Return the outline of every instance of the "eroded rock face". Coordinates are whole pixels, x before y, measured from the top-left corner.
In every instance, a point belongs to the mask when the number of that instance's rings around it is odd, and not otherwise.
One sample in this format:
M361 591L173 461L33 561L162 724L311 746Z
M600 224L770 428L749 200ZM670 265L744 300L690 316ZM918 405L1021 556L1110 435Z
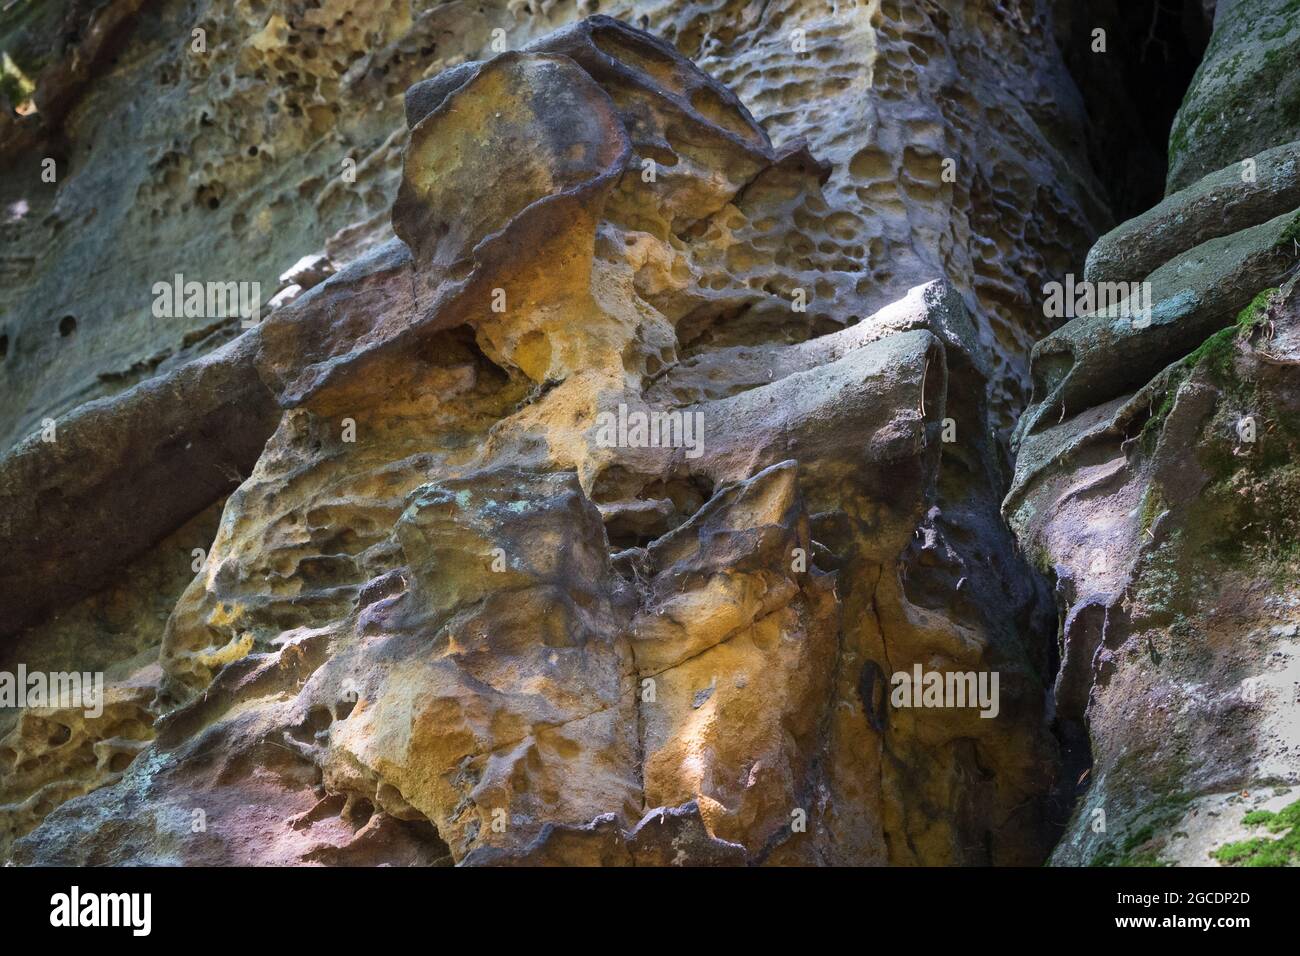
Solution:
M1208 174L1300 137L1300 21L1295 4L1270 0L1219 0L1216 6L1213 38L1174 124L1170 144L1169 195L1182 190Z
M35 88L32 113L0 137L0 203L4 208L0 322L7 399L0 413L0 436L10 446L87 401L116 394L222 344L240 332L239 324L211 314L154 316L152 286L179 273L198 281L258 281L266 308L299 258L324 248L342 265L381 238L402 175L404 90L501 48L516 50L589 11L569 2L402 5L333 0L299 13L288 4L214 0L198 5L52 2L20 5L0 16L0 43ZM794 285L816 293L806 317L821 330L871 314L919 283L947 274L972 306L991 373L995 424L1008 429L1028 393L1027 349L1048 328L1035 301L1043 281L1066 271L1108 219L1095 182L1080 161L1083 109L1052 43L1051 19L1039 3L878 3L832 11L796 0L764 5L657 2L618 3L603 11L665 38L747 103L779 144L801 136L833 171L821 209L802 209L785 241L762 253L782 265L770 292L788 299ZM56 182L43 180L45 158L55 162Z
M1148 283L1153 309L1146 315L1123 307L1074 319L1034 349L1035 401L1016 429L1016 476L1003 510L1034 562L1054 576L1061 615L1062 664L1055 687L1056 715L1074 751L1093 755L1073 820L1052 860L1065 864L1232 863L1258 859L1288 860L1244 820L1247 810L1276 811L1293 802L1300 779L1300 714L1295 703L1298 670L1295 523L1300 297L1295 281L1300 260L1300 174L1293 128L1279 120L1285 85L1259 109L1214 109L1203 122L1195 118L1215 91L1258 89L1258 61L1242 67L1242 43L1261 31L1265 44L1297 28L1297 10L1220 2L1215 37L1182 112L1171 146L1171 193L1160 205L1103 237L1088 256L1087 279L1097 283Z
M13 749L12 801L41 805L6 821L15 862L912 863L1038 862L1049 847L1057 752L1045 718L1051 603L997 514L1003 478L996 431L1015 402L1022 344L1036 333L1026 290L1082 248L1094 187L1025 111L997 112L1003 94L958 92L944 82L974 50L1004 36L1015 55L997 65L1050 91L1060 69L1034 39L1035 10L885 8L825 21L795 7L762 15L807 25L807 67L785 42L740 40L749 12L656 9L661 31L713 58L730 45L724 76L767 115L760 126L734 93L661 39L597 16L490 59L464 62L409 89L403 110L410 128L391 220L354 229L332 275L321 269L233 344L103 401L106 434L138 434L141 396L211 366L224 382L246 382L250 409L275 409L249 476L225 499L215 539L171 611L159 641L142 750L131 764L54 791L29 774L59 743ZM90 451L106 509L215 446L206 429L161 422L142 431L152 465ZM888 678L914 669L999 674L996 718L975 709L893 707ZM787 109L791 94L762 78L782 69L829 85L813 111ZM9 482L16 499L72 467L52 457ZM66 598L32 574L32 612ZM972 172L951 185L940 174L945 150ZM110 576L110 561L90 557L86 573ZM163 522L137 529L141 542L164 535Z

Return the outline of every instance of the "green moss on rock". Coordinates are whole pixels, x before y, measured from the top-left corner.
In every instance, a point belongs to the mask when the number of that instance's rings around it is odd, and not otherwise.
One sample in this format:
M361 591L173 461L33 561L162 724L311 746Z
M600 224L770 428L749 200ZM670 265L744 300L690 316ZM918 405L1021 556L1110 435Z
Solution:
M1220 11L1212 38L1173 126L1169 144L1170 173L1166 188L1170 194L1191 184L1202 176L1278 144L1294 140L1300 131L1300 13L1293 0L1239 0L1230 11Z
M1236 345L1239 329L1235 326L1230 326L1212 335L1187 358L1186 362L1192 368L1203 367L1218 384L1225 384L1233 380L1233 363L1236 352Z
M1261 836L1227 844L1214 851L1212 856L1222 864L1233 866L1287 866L1300 864L1300 805L1300 801L1296 801L1276 813L1264 810L1250 811L1243 819L1244 824L1251 827L1264 827L1271 833L1281 833L1280 837Z
M1264 316L1277 288L1261 291L1238 315L1235 323L1213 334L1183 360L1181 367L1184 373L1183 378L1194 369L1204 368L1217 385L1229 387L1235 386L1237 382L1234 366L1238 340L1249 337L1265 320ZM1166 416L1171 408L1176 387L1171 387L1161 408Z
M1300 243L1300 213L1297 213L1284 230L1279 239L1278 246L1284 248L1296 243Z
M1153 487L1149 487L1143 497L1140 518L1140 528L1144 532L1150 529L1163 509L1163 502L1160 493Z
M1143 815L1144 821L1120 842L1106 846L1094 856L1089 865L1100 867L1161 867L1171 865L1160 858L1160 853L1168 839L1173 839L1174 833L1165 838L1165 833L1182 818L1192 798L1188 794L1175 793L1159 798Z

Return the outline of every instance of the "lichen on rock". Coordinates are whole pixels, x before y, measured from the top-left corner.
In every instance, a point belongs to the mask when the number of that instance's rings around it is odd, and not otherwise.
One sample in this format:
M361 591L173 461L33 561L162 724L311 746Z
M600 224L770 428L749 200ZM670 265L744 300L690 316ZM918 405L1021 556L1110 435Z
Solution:
M1214 40L1175 129L1168 196L1112 232L1107 190L1083 156L1089 125L1047 1L885 2L828 10L801 2L623 3L592 17L584 4L201 3L191 12L105 1L64 11L98 38L60 42L52 19L0 14L0 44L17 35L36 113L6 115L4 207L0 434L0 667L90 668L108 677L102 715L61 707L0 713L0 857L18 864L787 865L1157 864L1276 860L1291 846L1247 831L1288 819L1299 744L1287 694L1296 676L1295 563L1300 344L1300 156L1284 115L1206 107L1239 87L1246 1L1220 4ZM1058 326L1043 306L1044 287L1086 259L1088 282L1147 284L1150 321L1095 311ZM199 276L259 282L268 293L258 316L155 313L146 291ZM49 148L59 176L45 183L31 159ZM158 97L124 104L146 74Z
M277 308L234 342L100 400L84 427L150 451L128 467L109 443L86 447L65 463L31 440L6 459L14 496L58 486L71 514L93 498L109 522L142 510L131 496L213 456L236 476L214 539L156 639L160 669L142 751L116 778L92 779L10 831L16 862L683 862L1031 862L1045 851L1055 748L1043 718L1045 596L995 515L1001 456L992 430L1010 394L990 363L1019 361L1015 348L989 346L1004 313L967 269L953 286L935 259L963 247L906 228L861 247L859 202L880 203L898 161L906 191L889 208L944 209L935 130L912 122L925 143L831 148L830 163L801 139L777 147L735 94L665 42L608 17L593 17L486 59L453 63L408 90L390 237L373 221L321 270L289 269ZM864 675L916 666L939 671L999 671L1001 720L982 720L976 710L893 712L886 723ZM259 404L245 435L261 451L226 457L184 396L175 423L147 412L150 389L182 397L197 367ZM92 594L115 569L91 550L77 592L32 575L24 614ZM698 428L696 442L602 441L603 414ZM277 69L298 26L274 17L244 43L244 63ZM874 72L883 117L914 67L889 56ZM882 11L871 30L886 50L894 31L959 30ZM175 518L154 508L127 552L145 555ZM90 455L96 482L68 499L66 474ZM191 840L183 837L190 805L224 821ZM923 254L874 267L898 243L925 243ZM1065 191L1048 198L1057 207L1091 200ZM49 527L44 507L21 519ZM234 186L205 193L224 206ZM830 126L808 126L829 147Z
M1297 400L1300 246L1292 240L1299 185L1294 126L1284 122L1285 82L1261 109L1212 106L1214 96L1252 97L1259 75L1244 62L1296 27L1298 11L1245 3L1219 4L1214 39L1174 127L1169 195L1158 206L1101 238L1088 256L1089 280L1148 283L1155 304L1149 317L1086 315L1069 322L1034 348L1035 398L1016 433L1016 475L1003 509L1019 538L1054 576L1062 618L1062 664L1055 691L1058 718L1090 752L1092 764L1071 824L1052 858L1058 864L1149 865L1164 863L1207 865L1226 861L1218 846L1238 832L1213 822L1229 809L1262 801L1297 784L1300 730L1294 715L1296 533Z

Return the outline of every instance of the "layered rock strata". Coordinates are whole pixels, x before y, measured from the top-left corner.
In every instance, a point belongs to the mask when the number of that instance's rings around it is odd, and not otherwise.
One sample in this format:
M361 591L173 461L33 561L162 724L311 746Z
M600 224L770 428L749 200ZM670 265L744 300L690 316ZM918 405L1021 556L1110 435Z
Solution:
M22 713L3 742L6 839L15 862L1007 863L1039 861L1052 839L1056 749L1044 712L1052 622L1047 594L998 517L1002 459L995 433L1013 404L1023 343L1036 332L1025 289L1080 248L1094 187L1023 107L970 126L990 104L945 82L976 43L1005 36L1015 55L996 66L1022 78L1060 75L1030 29L1036 14L885 6L855 18L770 10L766 38L742 40L723 12L656 10L659 26L681 46L732 44L726 76L766 117L761 127L736 95L665 43L609 18L594 17L513 51L446 69L407 92L403 161L391 219L352 229L334 264L234 341L59 417L64 443L25 439L4 460L6 572L24 587L13 614L29 622L6 646L50 667L102 628L131 632L111 667L110 694L136 687L132 726L65 724L63 714ZM996 710L891 706L890 675L913 671L999 675ZM803 117L761 81L788 53L840 92ZM69 548L56 559L78 573L52 576L33 566L78 513L115 548ZM179 594L201 524L180 526L210 501L222 509L216 536ZM879 115L843 139L844 110L866 101ZM866 74L852 52L859 40L878 44ZM941 176L946 151L967 174L951 185ZM145 507L139 496L162 489L166 507ZM99 616L117 586L118 621ZM135 741L126 761L104 739ZM862 225L878 231L879 249L863 247ZM669 429L657 444L635 422ZM184 558L151 580L138 572Z
M1294 593L1300 344L1300 119L1289 115L1287 79L1259 95L1266 64L1293 56L1300 19L1294 6L1241 2L1219 4L1214 39L1174 127L1169 194L1159 205L1101 238L1087 258L1087 280L1149 295L1151 310L1142 309L1141 294L1108 310L1078 317L1036 345L1033 356L1034 401L1016 429L1016 475L1003 510L1035 564L1053 576L1062 618L1062 664L1055 686L1056 717L1077 751L1091 752L1093 766L1079 778L1080 803L1053 861L1064 864L1189 864L1298 862L1295 853L1259 825L1294 803L1300 782L1299 601Z

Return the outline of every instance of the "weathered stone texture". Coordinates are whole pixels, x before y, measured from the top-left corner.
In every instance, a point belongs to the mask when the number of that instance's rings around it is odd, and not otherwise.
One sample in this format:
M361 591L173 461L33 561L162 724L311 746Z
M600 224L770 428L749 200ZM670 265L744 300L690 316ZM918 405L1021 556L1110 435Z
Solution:
M1036 345L1033 358L1035 394L1015 433L1016 474L1003 511L1035 563L1054 577L1061 614L1061 667L1055 689L1057 719L1076 750L1091 754L1092 766L1079 785L1080 803L1053 860L1063 864L1210 864L1258 858L1260 844L1223 848L1258 836L1244 820L1248 810L1275 811L1294 801L1300 778L1300 713L1296 706L1300 601L1296 594L1296 461L1300 446L1300 289L1300 179L1295 126L1284 121L1290 78L1261 75L1261 62L1294 54L1300 6L1243 2L1219 4L1214 39L1174 130L1170 195L1158 206L1101 238L1088 257L1087 278L1099 282L1148 282L1155 306L1149 315L1102 313L1078 317Z
M1179 192L1210 173L1300 138L1300 4L1293 0L1218 0L1213 38L1174 123L1169 150L1168 194Z
M1002 439L1028 394L1028 346L1048 330L1038 290L1081 258L1108 216L1080 150L1083 114L1038 2L877 2L828 7L790 3L640 3L578 21L574 6L208 3L193 24L171 3L148 7L112 64L57 126L74 146L55 190L20 149L3 197L31 196L6 249L20 249L1 300L8 343L1 492L16 505L0 529L7 579L21 584L0 661L35 645L90 645L120 627L96 614L105 586L121 588L129 623L167 594L166 627L142 627L109 681L125 730L70 726L79 757L67 761L61 734L25 716L3 741L4 849L16 862L799 864L1040 862L1051 843L1058 751L1047 720L1051 599L997 513L1006 478ZM174 273L286 287L261 324L153 317L149 289ZM1000 710L890 708L884 681L911 668L999 673ZM601 440L601 416L621 408L703 423L700 446L643 447ZM88 508L96 543L53 554L32 529L63 528ZM176 528L215 505L221 522L189 584L192 541ZM52 415L78 453L27 436ZM189 50L191 27L206 29L206 54Z
M0 275L0 665L107 671L104 714L54 708L0 714L0 852L12 861L502 865L1031 864L1045 858L1079 797L1053 862L1216 862L1225 844L1249 837L1245 809L1281 809L1300 782L1295 593L1300 402L1300 181L1293 68L1300 12L1290 0L1219 2L1212 42L1173 129L1167 198L1092 245L1087 280L1149 283L1150 319L1096 312L1053 329L1040 304L1044 283L1076 269L1110 217L1088 160L1083 103L1065 71L1048 2L701 3L560 4L200 3L196 20L179 4L120 1L0 13L0 43L35 82L35 112L0 120ZM888 676L914 668L1000 675L999 715L889 705ZM152 315L152 285L179 273L201 280L262 282L264 318ZM702 442L607 442L602 415L671 414Z

